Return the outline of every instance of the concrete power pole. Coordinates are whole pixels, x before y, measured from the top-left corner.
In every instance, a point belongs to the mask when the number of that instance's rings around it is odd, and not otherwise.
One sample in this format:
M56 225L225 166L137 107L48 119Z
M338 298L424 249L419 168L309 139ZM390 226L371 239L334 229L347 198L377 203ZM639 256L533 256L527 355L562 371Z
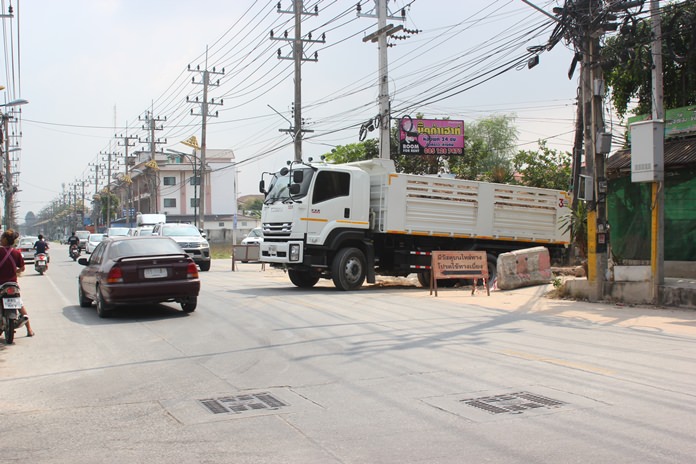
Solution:
M283 56L280 49L277 50L278 59L286 59L294 61L294 102L293 107L294 123L292 127L288 130L281 129L281 132L288 132L292 135L294 143L294 159L297 163L302 161L302 147L303 133L314 131L303 129L302 106L301 66L303 61L309 61L318 62L318 55L316 51L313 58L304 56L304 43L325 43L325 35L320 39L312 39L311 31L305 39L302 38L301 29L302 15L318 16L318 8L316 5L314 12L304 11L303 0L293 0L293 10L282 10L279 2L277 12L280 13L294 14L294 38L289 38L287 30L282 37L276 37L273 30L270 33L270 39L292 42L293 47L291 56Z
M106 221L105 225L108 230L109 226L110 228L112 199L110 186L111 182L112 161L112 157L115 157L115 153L110 152L104 153L102 151L102 160L106 162L107 175L106 186L106 202L107 208Z
M166 144L166 140L161 140L155 137L155 132L159 130L163 130L163 125L157 125L158 122L166 121L166 117L164 118L154 117L151 112L147 112L143 118L138 119L147 123L141 127L143 130L147 130L149 133L147 140L138 139L139 143L149 143L150 147L150 161L145 165L152 169L153 175L151 194L151 198L148 212L153 213L159 212L159 182L158 169L156 161L156 146L159 144Z
M363 42L378 42L379 95L378 99L379 103L379 115L380 143L379 148L380 158L386 159L390 158L391 145L390 122L390 103L389 99L387 41L388 37L403 29L403 25L395 26L392 24L387 25L387 19L405 21L405 10L401 10L401 16L399 17L389 14L388 5L388 0L375 0L375 6L376 14L365 13L361 13L361 7L358 3L357 12L358 17L364 17L377 18L378 24L378 30L364 37Z
M664 185L664 179L652 183L652 214L651 253L652 297L654 304L660 304L659 287L664 285L664 202L665 198ZM652 57L653 61L652 72L652 121L664 121L663 74L662 49L662 37L661 18L659 8L659 0L650 0L650 12L652 32ZM663 158L658 164L664 166Z
M114 137L123 141L118 143L119 146L125 146L125 178L128 185L127 197L128 199L126 203L127 214L129 225L129 227L133 227L133 219L132 196L132 182L129 176L129 172L130 162L128 152L129 147L135 146L135 141L139 138L135 136L128 136L126 132L126 135L121 134L121 135L114 134Z
M210 117L218 117L218 112L211 114L209 110L209 105L222 105L224 100L215 101L215 99L208 100L208 90L210 86L218 86L220 81L210 82L210 75L220 75L224 74L224 68L219 72L213 68L211 72L207 68L207 47L206 50L206 62L205 69L201 71L199 66L193 71L189 64L189 71L200 72L203 76L199 83L192 77L192 84L203 85L203 100L199 102L196 96L195 103L201 103L201 110L200 114L195 114L192 108L191 115L201 115L200 171L199 172L200 179L199 210L199 221L198 228L205 231L206 191L206 163L207 131L207 119ZM188 96L186 102L191 102Z

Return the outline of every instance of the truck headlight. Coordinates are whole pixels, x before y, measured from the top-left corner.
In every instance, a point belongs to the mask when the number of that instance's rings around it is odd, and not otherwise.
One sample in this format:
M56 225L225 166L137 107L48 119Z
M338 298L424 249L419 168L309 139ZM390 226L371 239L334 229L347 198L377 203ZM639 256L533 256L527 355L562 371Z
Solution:
M299 261L300 257L300 245L298 244L291 244L290 247L289 260L292 261Z

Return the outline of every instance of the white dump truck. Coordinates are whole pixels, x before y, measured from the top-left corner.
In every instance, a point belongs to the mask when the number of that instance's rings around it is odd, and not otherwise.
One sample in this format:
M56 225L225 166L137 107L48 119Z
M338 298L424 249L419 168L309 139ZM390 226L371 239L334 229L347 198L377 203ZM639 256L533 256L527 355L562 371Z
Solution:
M260 249L261 261L287 270L291 282L298 287L312 288L320 278L331 278L338 289L351 290L359 287L365 282L374 283L376 275L403 276L416 272L422 285L427 286L429 281L430 252L437 250L487 251L489 272L494 274L498 253L542 245L555 252L569 245L569 231L563 225L569 214L567 193L557 190L397 173L392 160L374 159L347 164L294 163L276 173L264 173L259 188L265 196L262 212L263 242Z

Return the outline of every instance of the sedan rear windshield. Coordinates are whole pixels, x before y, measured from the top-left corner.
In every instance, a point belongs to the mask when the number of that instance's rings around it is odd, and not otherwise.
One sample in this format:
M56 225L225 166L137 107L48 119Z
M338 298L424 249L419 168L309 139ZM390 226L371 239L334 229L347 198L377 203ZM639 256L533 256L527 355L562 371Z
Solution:
M112 258L116 259L124 257L148 256L159 255L184 254L184 252L178 244L172 240L165 238L161 239L155 238L145 238L141 239L135 238L130 238L125 240L116 241L111 245L109 253Z

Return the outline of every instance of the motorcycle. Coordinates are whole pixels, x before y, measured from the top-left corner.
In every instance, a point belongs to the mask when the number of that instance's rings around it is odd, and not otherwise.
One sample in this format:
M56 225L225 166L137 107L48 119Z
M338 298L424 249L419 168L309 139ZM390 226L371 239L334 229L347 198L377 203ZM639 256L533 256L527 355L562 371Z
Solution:
M48 259L46 254L44 253L38 253L35 255L34 262L34 266L36 271L41 275L47 270L47 265Z
M22 306L18 284L14 282L8 282L0 286L0 332L5 332L5 344L13 344L15 331L20 325L21 318L20 313Z
M74 244L72 245L71 245L69 253L71 258L74 260L75 262L80 255L80 250L78 246L79 245Z

